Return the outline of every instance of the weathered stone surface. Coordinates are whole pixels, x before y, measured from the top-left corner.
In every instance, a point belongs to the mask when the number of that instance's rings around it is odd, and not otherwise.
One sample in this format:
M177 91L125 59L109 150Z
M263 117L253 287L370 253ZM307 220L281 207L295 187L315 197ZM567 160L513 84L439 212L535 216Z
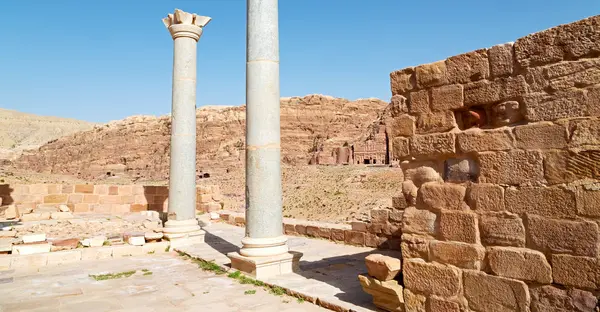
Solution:
M421 156L433 157L446 154L453 154L455 151L455 137L453 133L442 133L440 134L416 135L410 138L410 151L411 155L416 157Z
M416 188L420 188L424 183L433 182L443 182L443 180L438 170L437 170L432 166L424 165L420 165L422 166L417 166L413 168L405 168L405 179L412 182ZM412 192L412 186L411 189Z
M572 89L550 95L545 93L532 93L523 97L523 101L525 114L524 115L525 119L531 122L540 121L551 121L563 118L569 118L587 116L588 114L587 98L585 90L577 89Z
M461 312L461 308L459 304L459 303L446 300L443 299L436 296L431 296L428 301L428 307L429 311L433 311L456 312Z
M547 89L550 93L567 90L573 88L581 88L591 86L600 83L600 59L585 59L580 61L563 62L556 64L549 65L544 68L544 72L545 76L549 81Z
M469 206L474 210L489 211L501 211L505 210L504 201L504 188L495 184L483 183L474 183L469 185L469 187L466 193L466 200Z
M498 78L492 81L486 80L482 80L477 82L469 83L464 86L464 105L469 106L490 104L504 100L509 100L519 96L525 96L528 92L528 87L524 77L522 76L516 76L514 77Z
M79 239L75 238L70 238L72 239L55 240L51 242L52 244L51 251L53 251L68 250L77 248L77 247L79 243Z
M11 269L25 269L29 270L45 266L47 265L48 251L43 253L31 254L26 254L28 255L23 254L16 256L11 257L11 261L10 265Z
M515 127L516 147L522 149L560 149L567 146L567 131L563 126L554 124L549 122L541 122Z
M515 279L543 284L548 284L552 283L552 269L545 257L541 252L523 248L507 247L492 247L488 249L488 260L491 271L496 275Z
M556 62L566 59L576 59L587 56L591 56L600 51L600 34L596 29L600 17L594 16L570 24L562 25L526 36L519 39L515 42L514 46L516 58L520 66L525 67L540 65Z
M404 96L397 94L392 96L390 100L389 108L390 110L390 114L392 118L398 117L404 114L408 113L408 99Z
M361 232L353 231L349 231L347 230L344 232L345 236L345 243L353 245L364 246L365 244L365 233Z
M455 241L475 244L479 244L480 241L478 225L478 219L476 215L468 212L456 211L444 211L440 214L439 231L441 236L444 240L451 241Z
M554 283L569 286L580 288L597 290L600 285L600 264L597 257L583 257L559 254L554 254L551 259L553 270L553 275Z
M480 215L479 217L480 235L482 244L488 246L510 246L523 247L525 246L526 238L525 228L522 219L517 215L506 212L489 212Z
M22 237L23 243L33 243L42 242L46 241L46 234L44 233L34 233L36 234L31 234L23 235Z
M413 90L416 86L416 80L414 72L414 68L411 67L395 71L390 74L390 78L392 94L395 95L400 94L404 94L405 92Z
M73 214L70 212L55 212L51 213L51 219L56 220L70 219L74 218Z
M600 217L600 190L582 190L577 191L576 195L577 209L578 214L581 215L591 217Z
M442 85L447 83L447 70L446 65L444 61L439 61L437 62L431 63L417 66L415 69L416 75L416 83L419 88L423 88Z
M548 285L546 286L534 287L530 288L531 298L531 312L565 312L569 311L578 312L587 312L594 311L599 300L590 292L576 289L570 289L566 290Z
M378 307L386 311L391 311L404 312L403 287L394 280L386 281L382 282L367 276L359 275L359 280L362 287L365 292L373 296L373 303Z
M105 236L95 236L95 237L83 239L81 242L83 246L88 247L101 247L107 239L107 237Z
M575 192L559 187L526 187L518 188L511 187L506 189L505 194L505 202L506 210L517 214L530 213L557 218L571 218L576 216L577 212L575 196Z
M81 261L82 254L81 250L64 250L66 251L53 252L49 253L47 257L47 265L62 265L74 263Z
M568 167L574 163L570 160L572 156L569 151L561 150L544 151L544 177L549 185L568 183L575 181L579 179L578 175ZM584 166L589 167L584 164Z
M435 235L436 231L436 221L437 215L427 210L419 209L414 208L416 207L410 207L405 210L402 222L402 233L409 233L431 235Z
M397 137L392 139L392 150L393 158L396 159L401 159L405 157L410 155L409 146L409 138Z
M580 147L591 146L592 148L597 147L600 143L600 120L594 119L588 120L583 120L576 122L572 124L570 145Z
M409 115L405 114L398 117L392 118L391 117L390 128L391 137L405 136L409 137L415 134L415 126L416 118Z
M380 281L388 281L394 279L398 274L401 270L401 260L399 259L379 254L370 254L365 259L365 263L369 275Z
M468 208L464 201L466 190L465 186L450 183L428 182L422 185L418 193L418 205L426 209L439 210L445 209L450 210L463 210Z
M511 312L516 311L525 312L529 311L530 297L528 287L524 282L501 277L491 276L479 271L463 271L464 281L464 294L469 304L469 308L474 311L481 312Z
M420 293L438 295L448 297L458 294L461 283L461 271L454 267L433 263L426 263L422 260L418 259L409 259L404 261L403 268L404 283L406 288Z
M450 111L441 112L425 113L417 115L416 132L418 134L425 134L441 132L445 132L454 129L456 126L456 122L454 114Z
M392 197L392 208L396 210L400 210L404 209L408 207L408 204L406 199L403 195L401 196L396 196ZM400 220L394 220L397 221L402 221Z
M9 230L3 231L5 230L0 230L0 238L9 238L16 237L17 231L13 230Z
M463 93L463 86L459 84L454 85L449 85L433 88L431 92L431 110L441 112L449 110L454 110L462 107L464 102Z
M431 240L429 248L431 256L431 260L440 263L453 265L465 269L472 269L479 270L486 253L485 247L479 245L454 242L432 241Z
M371 222L374 223L385 223L388 221L389 215L389 210L387 209L372 209L370 210Z
M469 130L456 134L456 138L458 150L463 153L490 151L504 151L513 149L515 145L514 140L515 142L514 136L509 129L493 130L469 129Z
M474 159L466 157L461 158L450 158L445 161L445 169L444 180L448 182L458 182L456 183L471 181L477 181L479 174L479 167L477 163Z
M4 218L10 220L19 218L21 215L16 205L8 205L4 211ZM21 217L21 221L26 221L28 220L23 220Z
M41 242L37 242L39 243L34 243L17 245L13 245L12 248L12 252L10 252L14 255L28 255L42 253L49 253L51 249L51 243Z
M491 47L488 51L489 60L490 66L490 76L494 78L498 77L512 75L514 66L513 53L513 43L506 43Z
M431 238L414 234L403 233L401 245L402 257L405 260L411 258L420 258L425 260L429 260L429 243L432 239Z
M86 248L82 249L82 261L97 260L107 259L112 258L113 251L113 247L100 247L98 248Z
M447 76L448 83L466 83L483 79L487 79L489 76L489 68L488 55L486 49L481 49L450 57L446 60Z
M515 101L507 101L496 104L494 104L491 108L490 124L496 127L499 127L508 125L513 124L522 120L523 116L521 111L519 102Z
M541 152L537 151L526 151L515 150L508 152L484 152L479 154L480 171L479 182L484 183L504 184L513 185L525 185L538 184L544 181L543 172L543 157Z
M427 297L426 297L422 295L411 292L410 290L405 288L403 294L404 295L405 307L406 312L426 312L426 303Z
M423 114L431 112L429 101L429 94L428 90L421 90L419 91L415 91L410 93L408 99L408 111L412 114Z
M599 242L600 232L596 223L588 221L578 221L560 220L545 218L540 216L527 214L527 225L528 229L527 236L527 242L529 247L546 253L566 253L581 256L597 257L599 249Z

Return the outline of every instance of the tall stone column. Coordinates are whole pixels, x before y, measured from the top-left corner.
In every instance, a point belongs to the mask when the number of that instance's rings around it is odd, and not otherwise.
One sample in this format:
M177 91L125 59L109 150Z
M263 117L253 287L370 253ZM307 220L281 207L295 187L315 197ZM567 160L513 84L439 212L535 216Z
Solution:
M278 0L247 0L247 52L246 77L246 232L242 242L243 246L238 253L229 254L233 268L252 274L260 278L292 272L293 264L298 262L300 254L288 252L287 239L283 233L281 169L280 160L280 110L279 65L278 14Z
M196 82L197 45L204 28L211 18L189 13L176 9L174 14L169 14L163 21L174 41L171 132L168 211L168 218L164 228L165 235L169 240L194 237L203 242L203 233L196 219Z

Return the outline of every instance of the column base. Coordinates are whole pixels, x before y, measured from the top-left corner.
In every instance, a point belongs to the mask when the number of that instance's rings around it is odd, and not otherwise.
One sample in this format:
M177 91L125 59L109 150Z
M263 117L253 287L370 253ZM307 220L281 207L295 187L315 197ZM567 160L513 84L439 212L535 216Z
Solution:
M294 252L293 251L273 256L255 257L247 257L235 252L229 253L228 256L231 260L231 264L232 268L249 274L260 280L272 277L279 275L291 273L299 271L299 261L303 254L299 252Z
M204 239L205 233L200 227L197 219L191 219L189 220L170 220L166 222L164 228L163 227L164 238L171 242L171 248L173 248L195 244L204 243Z

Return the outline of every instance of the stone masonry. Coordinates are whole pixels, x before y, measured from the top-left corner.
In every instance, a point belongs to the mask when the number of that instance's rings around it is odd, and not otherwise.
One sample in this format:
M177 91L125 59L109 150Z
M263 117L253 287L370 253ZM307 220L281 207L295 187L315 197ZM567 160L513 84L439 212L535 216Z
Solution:
M596 311L600 283L600 16L595 16L571 24L563 25L521 38L516 41L451 57L441 61L391 72L392 105L396 105L389 123L395 136L390 139L393 160L400 162L404 172L403 196L394 199L394 209L386 213L402 215L402 242L404 298L406 311Z

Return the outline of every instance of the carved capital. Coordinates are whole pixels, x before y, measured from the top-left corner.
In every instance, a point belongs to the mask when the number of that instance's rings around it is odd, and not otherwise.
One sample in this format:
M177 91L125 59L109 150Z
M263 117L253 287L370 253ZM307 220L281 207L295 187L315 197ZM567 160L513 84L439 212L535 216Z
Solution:
M187 37L192 38L198 41L202 33L202 29L210 22L211 18L204 16L200 16L196 14L185 12L176 8L174 12L162 20L164 24L170 32L174 40L175 39L181 37Z

